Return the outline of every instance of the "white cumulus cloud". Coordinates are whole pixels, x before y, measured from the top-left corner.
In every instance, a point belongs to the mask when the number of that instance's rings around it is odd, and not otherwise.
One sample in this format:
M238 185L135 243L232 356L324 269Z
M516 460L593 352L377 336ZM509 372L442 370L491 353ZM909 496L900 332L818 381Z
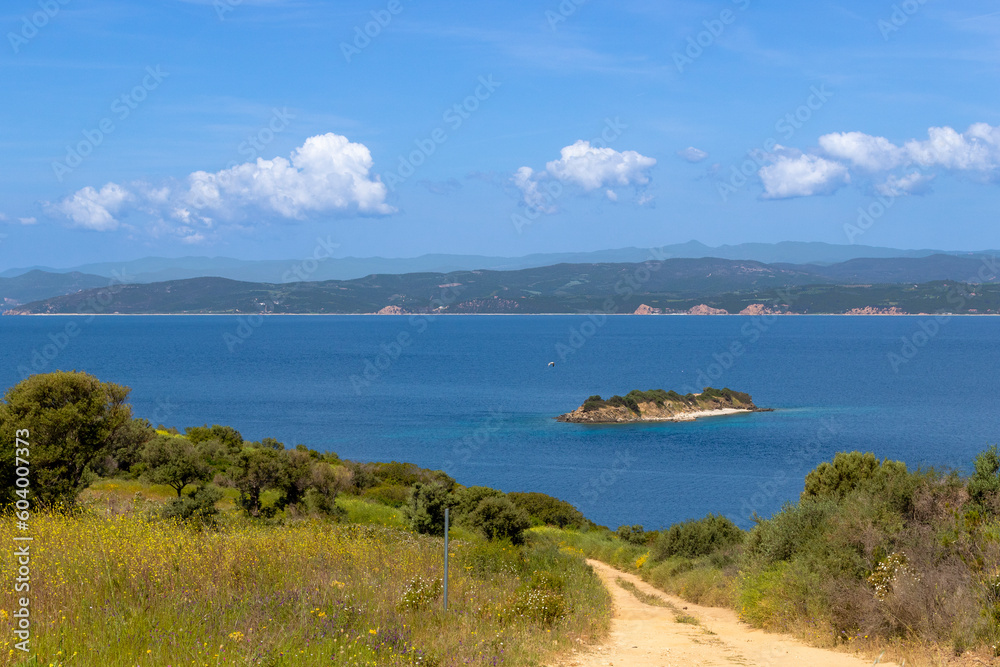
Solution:
M846 165L813 155L804 154L798 156L780 155L774 157L774 162L761 168L758 173L764 186L763 198L778 199L830 194L851 180Z
M89 186L58 202L47 206L47 211L67 217L75 226L100 231L113 231L121 225L117 215L128 206L146 214L153 220L150 231L159 236L169 230L186 242L197 243L205 239L204 232L217 226L217 218L229 221L252 217L274 217L286 219L303 219L310 214L353 213L381 215L396 211L386 203L387 188L372 172L373 161L369 149L363 144L350 142L345 136L329 133L309 138L287 158L259 159L215 172L195 171L181 183L154 185L139 181L126 185L108 183L99 191Z
M906 151L890 142L886 138L869 135L859 132L845 132L824 135L819 138L819 144L826 154L839 160L847 161L856 166L869 171L880 171L893 169L907 162Z
M392 213L395 209L385 203L388 188L380 181L371 177L372 157L367 147L336 134L330 133L311 137L287 159L279 157L269 160L258 158L256 162L242 164L214 173L199 171L188 176L189 188L183 199L195 209L210 209L227 213L246 207L255 207L285 218L302 218L306 213L355 210L363 213L380 214Z
M115 216L126 202L133 199L133 195L120 185L109 182L99 190L89 186L85 187L54 205L48 205L51 211L60 213L70 220L73 226L96 231L111 231L117 229L120 223Z
M589 191L608 185L616 185L645 184L649 182L648 171L657 163L654 158L644 156L635 151L620 152L610 148L592 147L589 141L579 140L573 144L562 149L560 159L549 162L546 166L547 171L557 179L566 183L574 183Z
M963 134L950 127L933 127L928 129L928 140L908 140L904 146L908 155L913 162L925 167L938 166L951 170L993 172L1000 166L1000 128L991 126L985 123L978 123L973 125Z
M913 194L922 194L928 191L930 182L933 180L934 176L917 172L913 172L902 176L889 175L884 183L877 185L875 189L881 194L890 197L898 197Z
M618 195L615 187L642 186L650 182L649 171L657 164L655 159L631 150L619 151L606 147L592 146L589 141L580 140L561 149L559 159L548 162L544 171L536 172L529 167L521 167L514 174L512 182L521 192L525 204L546 213L555 212L554 199L562 193L564 186L576 186L586 192L604 188L606 196L612 201L617 201Z

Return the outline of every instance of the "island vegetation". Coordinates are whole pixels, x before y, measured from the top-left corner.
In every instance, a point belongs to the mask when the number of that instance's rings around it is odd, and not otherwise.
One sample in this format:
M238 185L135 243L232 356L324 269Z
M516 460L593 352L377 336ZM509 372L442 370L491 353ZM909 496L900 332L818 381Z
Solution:
M10 544L18 533L14 519L16 429L31 431L32 649L40 664L162 665L536 665L607 633L610 598L582 557L598 558L695 603L732 607L753 627L791 632L815 644L914 665L991 665L1000 655L1000 450L993 446L974 459L972 475L920 469L860 452L840 453L805 476L802 496L769 518L755 516L749 531L716 514L651 531L640 525L596 526L568 503L540 493L507 493L486 487L463 486L444 473L401 462L357 462L268 438L250 442L229 426L156 427L132 416L127 388L80 373L54 373L30 377L7 391L0 406L0 491L7 514L0 523L0 538ZM5 632L0 665L16 664L13 642L15 595L10 587L0 594L0 626ZM445 507L452 515L448 612L443 607L442 536ZM642 392L635 404L677 401L669 392ZM715 390L705 399L750 402L747 394ZM12 573L16 558L9 549L0 553L0 568Z
M625 423L643 421L688 421L705 416L731 414L741 412L770 411L756 407L749 394L732 390L728 388L720 389L706 387L700 394L689 393L682 395L673 390L667 391L660 389L646 391L634 390L623 396L615 395L606 400L598 395L591 396L576 410L559 416L555 419L565 422L602 424L607 423Z

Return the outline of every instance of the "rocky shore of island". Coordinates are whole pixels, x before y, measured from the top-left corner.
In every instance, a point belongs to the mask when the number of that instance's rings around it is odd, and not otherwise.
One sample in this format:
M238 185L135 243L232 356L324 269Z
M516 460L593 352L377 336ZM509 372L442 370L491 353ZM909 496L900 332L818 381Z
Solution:
M698 418L755 412L764 412L772 410L757 407L749 394L725 388L717 389L708 386L700 393L679 394L675 391L665 391L661 389L645 391L634 390L623 396L616 395L606 400L597 395L589 397L579 408L555 418L559 421L574 423L597 424L611 424L664 421L677 422L694 420Z

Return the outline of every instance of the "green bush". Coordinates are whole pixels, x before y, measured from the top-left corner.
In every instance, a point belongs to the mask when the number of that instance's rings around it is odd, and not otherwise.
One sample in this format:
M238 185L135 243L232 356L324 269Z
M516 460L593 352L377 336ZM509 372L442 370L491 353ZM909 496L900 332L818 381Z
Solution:
M445 509L451 505L453 501L450 495L443 485L435 484L424 484L418 482L413 486L407 503L404 508L404 514L411 528L420 533L436 535L444 535L444 519Z
M417 610L425 608L441 597L443 589L442 579L433 579L417 576L407 582L399 602L400 609Z
M614 395L606 401L607 404L616 407L626 407L626 403L624 398L619 395Z
M201 427L190 427L185 430L185 437L196 445L200 443L212 440L217 440L231 453L238 453L243 447L244 441L239 431L228 426L214 425L211 428L206 425Z
M587 528L595 526L582 513L569 503L543 493L533 492L513 492L506 495L512 502L525 511L532 520L539 525L551 525L563 528Z
M455 502L455 510L456 518L459 519L466 517L473 512L482 500L486 498L504 497L505 494L501 491L489 487L481 486L474 486L462 488L454 492Z
M361 496L391 507L402 507L407 501L410 495L410 488L406 486L397 484L385 484L366 489Z
M510 500L504 497L488 497L481 500L475 509L466 517L466 524L480 531L490 540L508 540L514 545L522 544L524 540L523 532L531 525L527 513L513 504Z
M165 505L161 512L161 516L165 518L199 522L213 525L218 512L215 504L224 497L222 491L213 485L205 485L197 488L193 494L173 499Z
M871 490L884 487L890 483L891 478L905 476L908 472L903 462L886 460L881 462L873 454L854 451L849 453L836 453L832 463L824 462L806 476L803 498L816 497L826 497L836 499L842 499L851 492L857 489Z
M615 534L622 541L641 546L647 544L648 537L642 525L623 525L618 528Z
M310 513L338 520L344 520L347 516L347 511L336 504L336 495L325 493L315 488L308 488L304 494L303 503L306 509Z
M995 444L987 450L978 455L974 461L974 471L967 485L970 502L977 506L984 512L997 511L997 500L1000 500L1000 452Z
M746 550L747 556L765 566L781 561L790 559L798 550L807 548L818 538L822 536L830 517L838 510L835 502L828 500L816 500L784 505L783 509L769 520L761 522L751 530L746 541Z
M675 556L694 558L708 555L716 551L743 542L744 532L726 517L710 514L704 518L673 525L661 534L656 545L656 557L661 560Z

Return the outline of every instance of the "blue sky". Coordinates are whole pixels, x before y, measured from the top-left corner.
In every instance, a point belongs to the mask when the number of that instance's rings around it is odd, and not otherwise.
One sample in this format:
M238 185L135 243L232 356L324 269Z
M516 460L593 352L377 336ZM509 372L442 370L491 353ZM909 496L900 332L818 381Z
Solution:
M659 245L696 239L708 244L792 240L951 249L1000 248L996 218L1000 177L1000 14L993 3L975 1L766 3L755 0L664 2L634 0L449 3L401 0L150 0L142 3L77 0L8 0L1 15L0 65L5 104L0 105L0 268L33 264L61 266L146 256L221 255L251 259L311 257L319 237L337 243L340 256L412 256L433 252L505 255Z

